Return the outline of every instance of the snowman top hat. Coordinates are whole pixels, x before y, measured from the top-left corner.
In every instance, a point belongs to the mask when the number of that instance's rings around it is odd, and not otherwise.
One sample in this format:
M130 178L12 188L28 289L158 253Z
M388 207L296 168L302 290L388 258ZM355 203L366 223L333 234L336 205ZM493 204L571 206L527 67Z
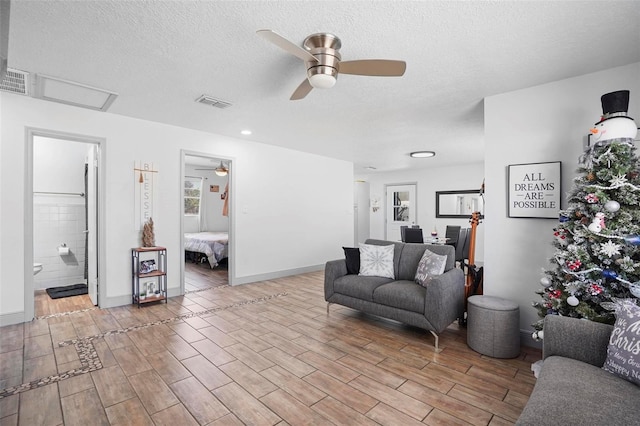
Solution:
M619 91L611 92L601 96L601 100L603 113L599 122L594 124L598 124L606 120L617 117L622 117L634 120L627 115L630 91L628 90L621 90Z

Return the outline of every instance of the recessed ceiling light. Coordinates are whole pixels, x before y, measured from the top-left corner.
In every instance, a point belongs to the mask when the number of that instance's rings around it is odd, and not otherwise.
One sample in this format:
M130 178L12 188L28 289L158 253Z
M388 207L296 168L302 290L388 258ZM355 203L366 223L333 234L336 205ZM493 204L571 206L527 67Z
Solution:
M246 129L239 132L243 135L251 135L253 131Z
M364 169L369 170L377 170L377 168L373 166L365 166Z
M431 151L418 151L414 152L411 152L409 155L414 158L426 158L435 156L435 152Z

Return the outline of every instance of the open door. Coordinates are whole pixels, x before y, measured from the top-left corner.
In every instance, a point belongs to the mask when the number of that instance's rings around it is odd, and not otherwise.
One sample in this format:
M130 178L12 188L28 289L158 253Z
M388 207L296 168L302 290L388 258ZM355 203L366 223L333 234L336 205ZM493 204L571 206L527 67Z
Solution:
M98 164L99 146L91 144L88 149L87 164L86 189L85 199L87 204L86 208L87 214L87 227L86 229L87 237L87 274L88 293L92 303L98 306L98 225L97 227L98 217Z

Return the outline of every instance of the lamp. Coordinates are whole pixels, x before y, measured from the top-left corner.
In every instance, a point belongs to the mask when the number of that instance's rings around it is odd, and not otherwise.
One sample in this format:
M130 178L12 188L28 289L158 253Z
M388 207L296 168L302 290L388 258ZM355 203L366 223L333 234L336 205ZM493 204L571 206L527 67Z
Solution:
M223 164L221 160L220 166L215 169L214 171L216 175L221 176L225 176L228 174L228 170Z

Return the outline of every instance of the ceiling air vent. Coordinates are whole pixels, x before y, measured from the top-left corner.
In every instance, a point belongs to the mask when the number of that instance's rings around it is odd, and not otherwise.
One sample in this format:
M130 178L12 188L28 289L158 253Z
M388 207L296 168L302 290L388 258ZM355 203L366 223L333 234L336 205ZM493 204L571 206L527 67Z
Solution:
M196 102L222 109L225 109L233 105L229 102L224 101L213 97L208 95L203 95L196 99Z
M6 74L4 78L0 83L0 90L13 93L24 95L29 95L29 90L28 79L29 73L15 69L7 68Z

